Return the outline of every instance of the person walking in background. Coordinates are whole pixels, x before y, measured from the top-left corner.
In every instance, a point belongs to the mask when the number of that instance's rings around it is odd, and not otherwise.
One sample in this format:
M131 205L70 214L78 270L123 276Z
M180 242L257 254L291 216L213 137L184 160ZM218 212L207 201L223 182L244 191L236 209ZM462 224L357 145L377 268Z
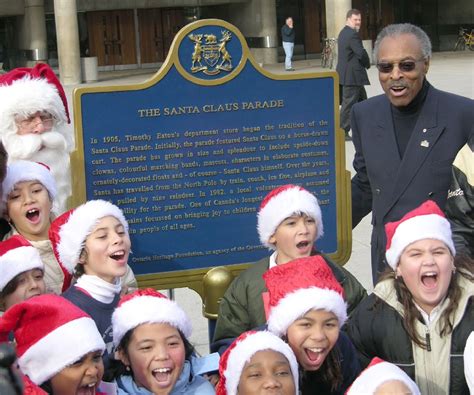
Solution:
M338 39L338 60L336 70L339 75L339 84L342 85L342 102L340 114L340 126L345 131L346 139L350 140L349 131L351 129L350 118L350 113L353 105L368 98L365 90L364 85L370 85L366 69L370 68L370 60L366 51L363 47L361 39L358 33L361 25L361 14L359 10L353 8L347 12L346 19L346 24L339 34Z
M285 71L294 71L294 68L292 66L292 58L293 54L295 37L295 33L293 25L293 21L292 17L287 17L284 25L281 30L282 39L282 43L285 54Z
M430 64L431 54L431 43L426 33L418 27L407 23L386 26L378 35L374 51L380 83L385 94L379 95L354 105L351 115L352 136L355 149L353 166L356 173L352 180L352 227L356 226L366 215L372 212L371 262L374 283L386 266L384 255L386 240L384 225L398 219L428 199L432 199L444 210L451 181L451 167L456 154L468 140L474 126L474 100L435 89L426 79Z

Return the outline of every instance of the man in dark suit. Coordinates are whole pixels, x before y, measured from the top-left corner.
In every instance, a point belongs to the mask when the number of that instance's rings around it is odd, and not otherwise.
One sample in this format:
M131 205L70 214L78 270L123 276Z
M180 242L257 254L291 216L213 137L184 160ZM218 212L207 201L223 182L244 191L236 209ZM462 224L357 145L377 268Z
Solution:
M412 24L398 24L385 27L378 35L374 50L381 85L385 93L355 105L352 111L351 122L355 152L353 164L356 173L352 180L352 226L356 226L365 215L372 211L372 271L374 283L382 271L386 268L385 257L386 242L384 226L387 222L399 220L402 216L430 198L444 210L451 179L451 166L457 152L467 141L474 128L474 101L466 98L435 89L426 79L431 57L431 43L425 32Z
M340 116L340 124L346 135L346 139L350 139L348 133L351 128L350 119L350 115L351 109L354 104L368 98L364 86L370 84L368 78L366 69L370 68L370 62L369 57L366 51L363 47L361 39L358 33L361 23L361 12L356 9L352 9L347 12L346 19L346 25L341 31L338 37L338 61L336 69L339 75L339 82L342 87L342 102Z

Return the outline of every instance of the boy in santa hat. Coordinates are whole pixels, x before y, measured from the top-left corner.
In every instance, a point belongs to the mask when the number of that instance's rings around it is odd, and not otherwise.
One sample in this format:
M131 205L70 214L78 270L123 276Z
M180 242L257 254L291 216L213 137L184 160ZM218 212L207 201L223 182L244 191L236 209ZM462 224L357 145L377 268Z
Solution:
M46 293L46 286L43 278L44 274L44 265L37 250L23 237L19 235L15 235L9 239L0 243L0 311L4 311L16 304L35 296Z
M51 169L57 184L57 205L59 214L67 210L67 198L71 195L70 154L73 148L73 138L66 96L63 87L53 71L47 64L40 63L32 68L18 68L0 76L0 138L8 154L9 163L19 160L30 160L47 164Z
M411 379L415 381L423 394L440 394L460 395L469 392L463 372L463 361L462 354L468 337L474 329L474 291L473 260L465 256L457 256L452 237L450 225L444 214L434 201L428 200L396 222L386 223L386 259L390 267L375 286L374 292L359 305L348 324L348 332L358 352L362 364L366 366L373 357L379 357L388 362L395 363L406 372Z
M131 246L128 230L128 224L120 208L107 201L101 200L91 200L73 210L68 211L54 220L49 230L50 239L57 259L70 275L74 275L76 282L61 295L86 312L93 318L107 346L106 354L110 354L112 350L112 334L111 319L113 311L117 307L123 287L122 280L130 269L127 264Z
M263 276L269 293L268 306L269 314L267 324L268 330L286 341L294 352L300 368L300 388L303 395L340 395L347 389L361 371L355 349L348 337L341 329L347 318L347 313L343 289L322 256L311 256L294 260L284 265L276 266L268 270Z
M421 395L419 389L414 381L402 370L394 364L382 360L382 359L375 357L368 366L353 383L346 393L346 395L381 395L385 394L416 395Z
M220 380L216 388L216 395L242 395L260 393L277 393L281 395L293 395L298 394L299 381L298 364L294 354L289 346L282 339L267 331L248 331L239 336L226 351L222 356L219 363Z
M253 264L236 278L229 287L221 300L212 349L222 352L229 343L229 339L235 338L244 332L264 325L266 321L263 299L267 291L262 276L264 272L270 268L285 264L296 258L321 254L315 250L315 243L323 234L323 224L321 211L316 197L304 188L289 184L273 189L262 201L258 214L258 223L257 228L261 243L274 252L270 255ZM366 291L351 273L324 257L337 279L344 288L347 297L350 313L366 295Z
M6 342L13 331L20 370L25 376L25 394L48 394L53 395L74 394L99 394L99 388L104 370L101 356L105 345L92 319L80 309L61 297L51 294L37 296L17 304L5 312L0 319L0 341Z

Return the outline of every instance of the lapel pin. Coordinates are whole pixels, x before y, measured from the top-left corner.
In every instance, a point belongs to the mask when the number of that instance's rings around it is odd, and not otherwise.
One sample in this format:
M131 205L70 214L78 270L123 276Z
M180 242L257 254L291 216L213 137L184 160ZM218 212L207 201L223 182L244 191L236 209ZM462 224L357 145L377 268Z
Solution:
M429 147L429 142L427 140L423 140L420 144L420 146L425 147Z
M424 133L428 132L427 131L427 129L425 128L421 131Z

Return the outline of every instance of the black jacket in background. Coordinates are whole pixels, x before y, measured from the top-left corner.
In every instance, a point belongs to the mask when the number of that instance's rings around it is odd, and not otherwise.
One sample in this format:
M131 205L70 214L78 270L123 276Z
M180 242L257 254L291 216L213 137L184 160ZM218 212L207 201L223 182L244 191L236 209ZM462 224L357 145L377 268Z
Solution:
M281 30L282 40L284 42L289 42L294 43L295 39L295 33L294 28L290 28L289 26L285 24L282 28Z
M370 60L366 51L363 47L362 42L357 31L346 25L341 31L338 37L338 60L336 70L339 75L339 84L342 85L357 86L370 85L366 69L370 68Z

